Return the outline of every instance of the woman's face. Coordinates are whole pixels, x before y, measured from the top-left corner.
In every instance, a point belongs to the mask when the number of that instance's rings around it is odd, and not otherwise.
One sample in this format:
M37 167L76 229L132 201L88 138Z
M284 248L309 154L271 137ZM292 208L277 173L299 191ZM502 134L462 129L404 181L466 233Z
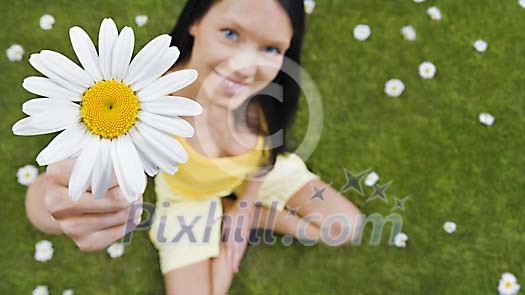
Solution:
M192 53L186 67L195 69L199 72L199 77L194 86L198 87L201 95L211 103L234 109L239 106L252 95L267 86L276 77L282 66L285 53L290 44L293 33L291 22L284 8L275 0L222 0L213 5L200 21L192 25L189 32L194 38L194 43Z

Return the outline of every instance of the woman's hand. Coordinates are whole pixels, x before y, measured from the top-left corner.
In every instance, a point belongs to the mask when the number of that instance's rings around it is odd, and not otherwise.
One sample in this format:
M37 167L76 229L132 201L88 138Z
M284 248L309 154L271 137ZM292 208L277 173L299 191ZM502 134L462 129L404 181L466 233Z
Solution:
M227 238L224 242L226 251L226 260L231 267L233 272L238 272L240 263L246 250L250 232L253 212L253 206L247 206L243 207L239 205L242 203L249 204L245 201L240 200L236 202L230 207L225 209L224 215L228 216L223 223L221 237Z
M130 210L131 205L124 197L114 177L107 195L100 199L95 199L91 194L90 189L77 201L73 201L68 194L68 185L71 172L74 164L74 160L68 160L49 165L44 176L45 206L64 234L68 235L82 251L92 251L103 249L135 228L140 221L140 215L142 211L142 197L133 204L134 210ZM136 212L135 216L128 215Z

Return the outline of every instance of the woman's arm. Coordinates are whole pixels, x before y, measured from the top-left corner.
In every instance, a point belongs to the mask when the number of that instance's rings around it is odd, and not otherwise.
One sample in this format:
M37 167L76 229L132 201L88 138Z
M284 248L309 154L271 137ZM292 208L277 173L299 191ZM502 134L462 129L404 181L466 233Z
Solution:
M226 259L232 268L233 272L238 272L240 263L245 253L250 232L256 197L263 180L263 177L257 177L258 172L249 175L242 185L241 189L237 196L237 199L234 205L230 207L229 211L224 213L231 217L232 222L231 227L228 231L229 235L226 242ZM242 241L237 241L234 234L238 232L242 233L241 234ZM242 224L237 224L237 221L242 220Z

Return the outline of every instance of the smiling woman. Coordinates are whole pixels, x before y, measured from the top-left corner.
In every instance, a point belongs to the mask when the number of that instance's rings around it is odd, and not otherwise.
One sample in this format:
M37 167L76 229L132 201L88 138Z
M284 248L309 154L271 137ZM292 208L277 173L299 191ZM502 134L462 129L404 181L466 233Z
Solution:
M180 56L155 84L173 89L169 96L160 95L155 89L141 88L125 77L122 82L109 79L96 83L84 94L79 112L84 123L91 133L111 143L129 134L145 162L162 163L183 149L188 151L187 160L180 157L159 168L159 172L146 170L150 176L155 176L156 209L149 236L159 253L160 267L165 279L166 291L170 294L226 294L246 250L250 229L262 228L299 238L299 232L328 244L321 232L339 236L346 225L340 223L321 230L331 214L342 214L352 221L360 211L349 201L307 169L303 159L289 150L287 135L297 109L300 90L297 83L299 67L283 70L287 63L299 64L304 26L304 6L302 0L188 0L172 32L171 45L180 49ZM62 232L69 236L85 251L103 248L124 235L131 228L122 226L135 218L126 216L129 204L120 202L121 192L128 193L120 183L108 183L109 194L101 200L93 200L91 189L76 204L64 199L73 163L65 161L49 166L45 176L33 185L27 196L28 215L38 228L51 232ZM33 206L42 206L37 193L45 190L45 206L51 214L40 218L32 217ZM321 206L308 202L313 189L323 187L326 202ZM191 73L193 68L200 74L192 84L190 77L182 82L168 79L179 74ZM167 144L157 140L156 149L141 149L150 138L172 138ZM282 101L271 96L267 90L275 86L281 87ZM189 122L194 127L195 136L181 130L190 131L179 122ZM337 241L337 245L348 244L352 238L351 234ZM195 116L195 101L202 105L202 115ZM176 234L189 229L193 230L187 239ZM294 208L292 217L288 215L285 208ZM109 165L103 170L112 176L112 169ZM114 167L115 174L119 180L119 167ZM178 121L170 121L167 116L176 116ZM133 91L123 82L140 89ZM105 125L109 119L119 124ZM308 218L311 213L317 216L315 220ZM181 104L167 104L174 99ZM153 68L156 63L142 65ZM236 200L224 197L236 195ZM284 135L275 141L276 134ZM180 97L188 97L194 100L184 100ZM274 215L275 222L268 221ZM118 163L127 161L122 157ZM170 164L179 163L176 168Z

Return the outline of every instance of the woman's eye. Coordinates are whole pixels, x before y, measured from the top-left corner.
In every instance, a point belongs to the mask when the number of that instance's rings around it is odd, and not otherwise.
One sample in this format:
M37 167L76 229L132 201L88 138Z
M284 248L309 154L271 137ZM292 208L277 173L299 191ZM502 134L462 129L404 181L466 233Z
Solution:
M223 29L222 31L226 38L230 39L231 40L236 40L238 39L238 35L235 31L228 29Z
M265 51L271 54L280 54L281 52L277 47L273 46L269 46L265 48Z

